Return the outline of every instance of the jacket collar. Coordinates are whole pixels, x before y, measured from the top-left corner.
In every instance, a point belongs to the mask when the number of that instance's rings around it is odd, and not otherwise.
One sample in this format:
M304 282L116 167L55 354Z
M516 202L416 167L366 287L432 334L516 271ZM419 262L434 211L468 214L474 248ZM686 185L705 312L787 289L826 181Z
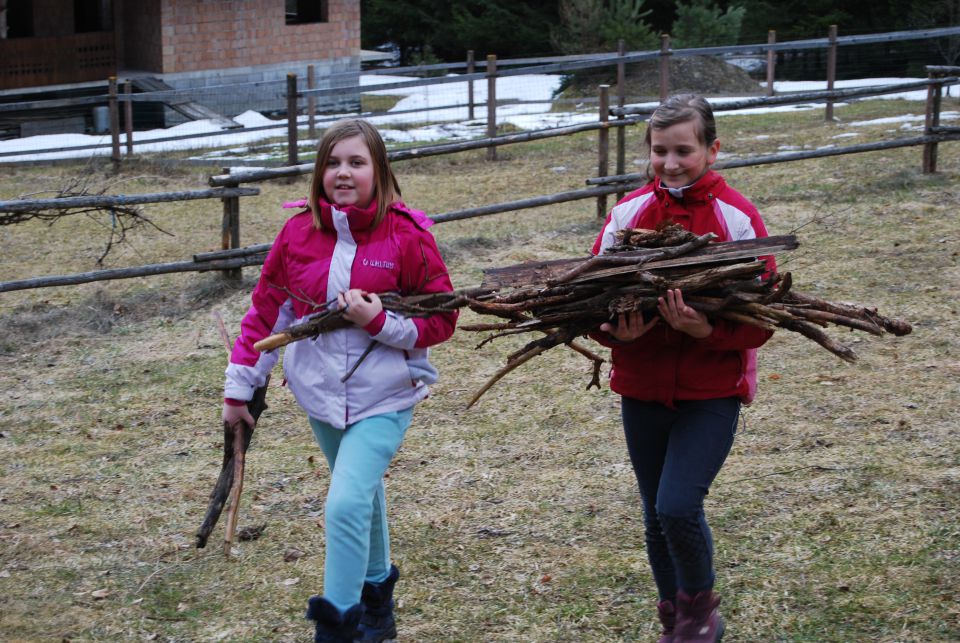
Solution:
M712 170L708 170L705 174L692 184L684 187L679 190L673 190L661 184L660 177L656 177L654 183L654 191L658 199L662 201L668 199L675 202L688 203L705 202L714 198L725 185L724 179L718 174Z
M337 207L322 199L318 199L318 204L320 211L320 217L322 224L330 229L336 229L334 222L334 209L346 217L349 227L351 231L359 231L368 230L371 226L376 216L377 210L377 202L374 198L366 208L360 208L355 206Z

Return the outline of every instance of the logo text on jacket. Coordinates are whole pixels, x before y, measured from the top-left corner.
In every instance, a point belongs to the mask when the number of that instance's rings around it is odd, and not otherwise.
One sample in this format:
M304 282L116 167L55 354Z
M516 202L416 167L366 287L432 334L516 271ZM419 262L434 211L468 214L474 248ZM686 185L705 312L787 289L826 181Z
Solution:
M395 268L395 263L390 261L384 260L373 260L365 258L362 261L362 265L365 267L369 266L369 267L385 269L391 270Z

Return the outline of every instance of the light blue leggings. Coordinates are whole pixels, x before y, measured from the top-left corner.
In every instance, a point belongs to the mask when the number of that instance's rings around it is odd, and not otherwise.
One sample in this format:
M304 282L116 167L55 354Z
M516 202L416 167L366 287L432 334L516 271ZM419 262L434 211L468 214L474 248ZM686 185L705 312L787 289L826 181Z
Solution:
M324 582L324 596L342 612L360 602L363 581L380 582L387 578L390 568L390 550L383 477L389 464L399 448L412 418L412 408L374 416L347 426L345 431L310 417L315 438L325 455L332 473L325 509L326 547Z

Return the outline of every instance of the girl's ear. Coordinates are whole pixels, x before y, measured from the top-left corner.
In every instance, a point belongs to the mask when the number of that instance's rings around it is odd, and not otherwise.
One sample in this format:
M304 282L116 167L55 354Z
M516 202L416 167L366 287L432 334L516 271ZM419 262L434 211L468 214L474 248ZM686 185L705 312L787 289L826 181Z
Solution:
M707 164L712 165L716 161L720 147L720 143L719 139L715 139L712 144L708 146L707 153Z

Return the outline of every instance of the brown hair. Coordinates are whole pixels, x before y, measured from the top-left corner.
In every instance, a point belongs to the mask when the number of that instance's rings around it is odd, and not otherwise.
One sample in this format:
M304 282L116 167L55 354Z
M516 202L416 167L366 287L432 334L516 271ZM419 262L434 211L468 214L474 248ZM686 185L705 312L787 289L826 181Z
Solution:
M374 199L377 203L377 210L371 228L376 228L386 215L391 204L399 199L401 195L399 185L390 166L385 145L382 138L376 128L368 122L360 119L344 119L333 124L324 133L319 142L315 166L312 174L311 187L308 200L313 216L315 226L321 229L320 208L318 203L321 197L329 202L330 198L325 194L323 186L323 175L334 147L340 141L357 136L362 138L370 154L374 170Z
M716 123L712 108L707 100L702 95L688 93L669 96L665 101L654 110L649 119L644 141L644 147L649 155L651 143L651 131L666 129L676 124L695 120L697 134L703 144L708 147L716 140ZM645 173L649 179L653 179L649 162Z

